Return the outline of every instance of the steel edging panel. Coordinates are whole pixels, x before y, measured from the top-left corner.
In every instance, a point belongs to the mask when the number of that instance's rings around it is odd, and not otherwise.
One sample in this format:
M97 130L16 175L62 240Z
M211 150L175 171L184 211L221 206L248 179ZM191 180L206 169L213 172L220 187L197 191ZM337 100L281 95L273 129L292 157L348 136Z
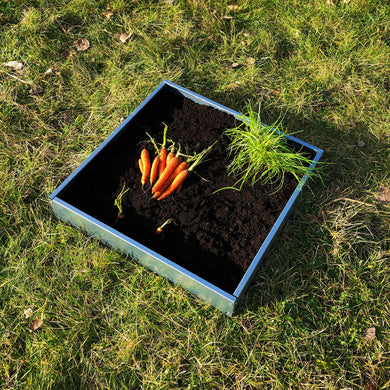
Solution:
M235 297L231 295L176 264L128 237L115 230L59 199L52 199L51 204L55 215L60 219L81 230L105 244L132 258L150 270L185 288L195 295L227 314L231 315L234 307Z

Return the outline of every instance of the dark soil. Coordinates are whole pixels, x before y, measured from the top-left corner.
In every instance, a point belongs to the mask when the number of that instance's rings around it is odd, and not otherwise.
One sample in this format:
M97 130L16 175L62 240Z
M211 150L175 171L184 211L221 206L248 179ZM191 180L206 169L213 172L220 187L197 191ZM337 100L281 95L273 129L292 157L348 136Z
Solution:
M236 126L235 117L208 106L197 104L186 98L174 95L167 88L147 105L124 130L119 137L94 158L65 193L60 194L61 198L90 215L123 233L228 292L232 294L297 185L296 179L286 177L282 190L272 195L273 188L267 185L246 186L240 192L233 190L223 190L214 194L215 190L235 184L233 179L226 174L228 140L223 136L224 129ZM142 147L146 147L154 155L153 146L147 141L146 131L160 143L162 139L163 122L168 125L168 138L196 153L218 141L203 164L199 165L183 185L182 191L161 201L152 199L149 185L142 188L137 163ZM124 184L131 189L123 197L125 219L117 219L117 209L112 203ZM177 224L168 224L161 235L156 235L156 228L169 218L174 218Z

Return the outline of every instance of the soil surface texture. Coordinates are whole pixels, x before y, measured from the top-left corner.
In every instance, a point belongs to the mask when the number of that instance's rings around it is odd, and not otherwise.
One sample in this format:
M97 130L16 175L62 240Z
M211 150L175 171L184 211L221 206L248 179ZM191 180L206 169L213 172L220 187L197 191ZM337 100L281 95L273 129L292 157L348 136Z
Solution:
M234 291L297 185L295 178L286 176L282 190L270 196L274 189L268 185L245 186L241 191L225 190L214 193L218 189L231 186L235 183L235 179L227 175L226 166L228 162L227 149L229 142L223 134L224 130L234 127L237 123L233 116L209 106L198 104L182 96L175 96L170 89L164 89L144 107L122 131L119 136L99 153L76 178L72 185L58 196L76 207L208 281L230 293ZM146 132L158 142L162 142L164 123L168 126L167 138L182 146L182 151L199 152L216 142L205 161L194 170L184 183L181 192L160 201L153 199L149 183L142 188L138 163L142 148L146 147L153 158L155 152ZM118 211L114 204L114 200L124 185L129 189L123 197L124 219L117 219ZM166 226L161 234L156 234L156 229L171 217L176 221Z

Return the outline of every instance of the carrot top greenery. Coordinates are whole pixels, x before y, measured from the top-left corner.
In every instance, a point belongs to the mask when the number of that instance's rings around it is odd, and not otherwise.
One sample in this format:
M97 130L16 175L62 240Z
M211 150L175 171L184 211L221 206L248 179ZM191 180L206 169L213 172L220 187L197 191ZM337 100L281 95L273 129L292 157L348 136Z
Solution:
M284 133L281 132L281 122L279 121L272 126L268 126L261 123L260 117L259 113L255 113L248 105L247 110L248 114L240 118L242 121L237 127L226 130L224 134L230 139L229 154L230 162L227 167L228 174L238 178L234 186L229 188L241 190L244 184L248 182L253 185L260 180L264 183L269 183L276 186L275 192L281 189L283 185L285 174L290 173L299 181L305 174L309 174L310 170L311 159L302 153L296 152L289 147Z
M118 218L123 219L124 217L122 203L122 199L124 195L129 189L128 187L126 190L125 185L125 184L124 182L122 189L118 195L115 199L114 204L118 209Z

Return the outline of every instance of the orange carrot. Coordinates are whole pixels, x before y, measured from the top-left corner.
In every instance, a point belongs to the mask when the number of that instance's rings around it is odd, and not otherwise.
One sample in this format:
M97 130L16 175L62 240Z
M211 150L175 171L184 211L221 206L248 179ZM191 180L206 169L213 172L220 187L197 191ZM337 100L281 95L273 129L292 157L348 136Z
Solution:
M163 191L162 190L158 190L154 192L152 198L156 199L157 198L162 195ZM164 187L163 185L163 190L164 188L166 189L165 185Z
M172 182L174 178L174 176L172 180L172 174L169 179L165 181L161 188L154 192L153 197L155 199L162 195L168 187Z
M162 200L174 192L175 192L188 176L189 174L189 170L187 169L182 171L175 177L175 179L173 181L166 190L159 198L158 196L158 200Z
M157 180L158 176L158 170L160 163L159 157L160 151L154 139L146 132L146 133L150 139L151 143L154 145L156 152L156 156L153 160L150 170L150 185L152 186L155 181Z
M159 157L159 165L158 176L160 177L166 166L167 160L167 152L165 148L161 148L160 150Z
M159 163L160 163L159 156L156 156L153 161L151 168L150 175L150 185L152 186L154 182L158 179Z
M163 231L164 227L170 223L172 223L176 224L176 222L173 218L169 218L171 219L166 220L163 224L156 229L156 234L161 234Z
M176 191L180 191L182 185L184 181L188 176L191 171L200 163L207 153L211 150L215 143L214 143L206 149L201 152L197 155L196 156L192 165L181 171L177 174L167 188L167 189L156 199L161 200L165 198L171 194Z
M167 164L175 155L172 151L170 152L169 153L166 158Z
M170 176L167 181L172 182L177 175L182 171L189 168L189 166L187 162L183 161L184 162L180 162L175 168ZM179 162L181 158L179 156Z
M149 152L146 150L148 149L143 149L141 153L141 158L143 170L142 175L141 182L143 186L146 182L150 172L150 161Z
M141 157L138 161L138 163L140 170L141 174L143 174L143 166Z
M156 234L161 234L162 232L162 227L161 226L156 229Z
M189 166L187 162L183 161L184 162L179 163L173 171L170 176L157 191L154 192L153 198L158 198L168 187L173 181L178 174L182 171L189 168Z
M164 183L170 176L178 164L178 160L176 156L170 159L171 160L167 163L166 167L155 184L152 189L152 193L154 193L161 188Z

